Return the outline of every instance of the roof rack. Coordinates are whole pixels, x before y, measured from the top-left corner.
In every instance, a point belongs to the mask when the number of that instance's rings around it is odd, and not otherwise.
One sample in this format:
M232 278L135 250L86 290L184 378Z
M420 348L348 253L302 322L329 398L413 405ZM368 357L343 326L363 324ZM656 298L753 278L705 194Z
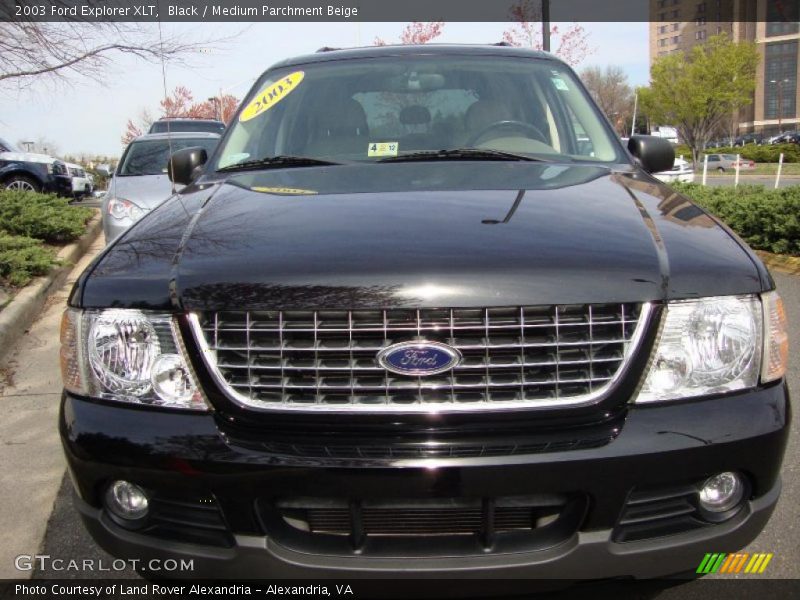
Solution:
M325 46L320 48L315 52L318 53L329 52L339 50L342 48L338 48Z
M491 44L494 46L506 47L510 47L513 46L512 44L506 41L500 41L502 42L498 42Z

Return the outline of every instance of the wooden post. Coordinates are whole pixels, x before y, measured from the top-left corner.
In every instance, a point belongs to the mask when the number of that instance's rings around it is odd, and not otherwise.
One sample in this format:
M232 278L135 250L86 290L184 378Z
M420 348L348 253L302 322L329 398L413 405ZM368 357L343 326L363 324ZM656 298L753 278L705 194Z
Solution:
M775 189L778 189L782 170L782 167L784 159L784 153L781 153L779 157L778 169L774 186Z

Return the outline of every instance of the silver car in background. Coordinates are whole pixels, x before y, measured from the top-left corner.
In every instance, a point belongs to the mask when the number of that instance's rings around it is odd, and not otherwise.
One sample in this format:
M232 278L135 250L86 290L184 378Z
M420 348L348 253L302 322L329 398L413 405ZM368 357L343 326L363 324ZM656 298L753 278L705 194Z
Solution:
M203 147L209 155L213 152L221 136L217 134L200 132L142 135L131 142L124 152L104 198L102 208L103 228L107 245L137 221L171 195L173 188L167 173L167 163L171 153L181 149L192 147Z

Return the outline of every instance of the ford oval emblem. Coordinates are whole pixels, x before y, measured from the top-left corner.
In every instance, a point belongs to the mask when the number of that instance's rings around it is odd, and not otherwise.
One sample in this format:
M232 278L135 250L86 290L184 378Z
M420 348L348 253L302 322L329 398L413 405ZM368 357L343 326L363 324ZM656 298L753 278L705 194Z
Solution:
M394 344L382 350L377 356L378 363L387 370L397 374L419 376L433 375L447 371L457 366L462 360L461 354L457 349L439 342L414 341Z

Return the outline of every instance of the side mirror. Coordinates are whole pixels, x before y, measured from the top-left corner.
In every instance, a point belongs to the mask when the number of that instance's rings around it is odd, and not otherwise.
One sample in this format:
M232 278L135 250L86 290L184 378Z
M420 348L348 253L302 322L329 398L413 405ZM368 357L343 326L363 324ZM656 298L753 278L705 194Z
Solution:
M172 154L168 162L167 171L170 179L173 183L187 185L194 179L196 169L206 163L208 158L206 150L201 147L190 147L178 151Z
M633 135L628 142L628 149L635 158L637 158L644 170L649 173L654 173L668 170L673 168L675 157L674 148L670 142L662 138L654 136Z

